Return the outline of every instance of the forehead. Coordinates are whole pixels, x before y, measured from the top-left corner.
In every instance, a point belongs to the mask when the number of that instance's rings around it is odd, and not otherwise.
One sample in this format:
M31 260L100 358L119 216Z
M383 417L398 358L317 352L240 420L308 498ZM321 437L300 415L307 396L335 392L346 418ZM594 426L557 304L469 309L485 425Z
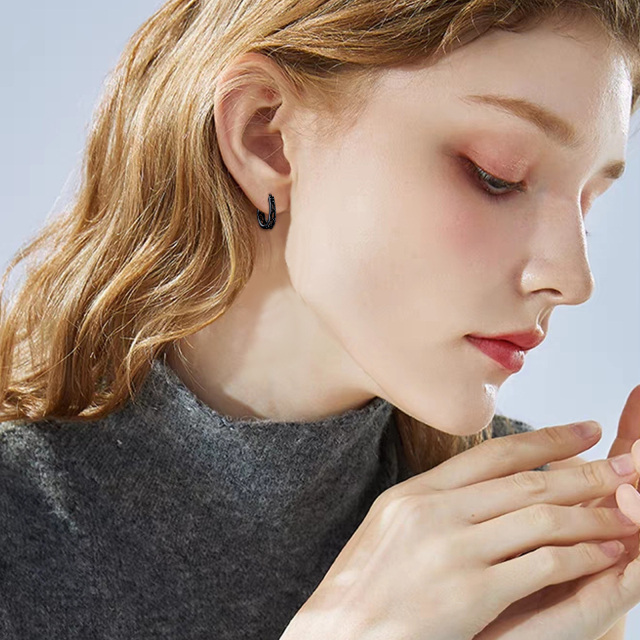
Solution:
M544 134L552 143L577 153L602 151L611 160L606 173L613 178L620 175L630 123L632 84L631 71L625 58L617 47L612 47L609 39L591 31L566 34L557 32L552 26L543 25L522 33L493 30L430 64L389 69L383 74L377 87L380 98L389 98L395 95L407 104L413 103L424 109L425 117L445 116L459 105L465 105L465 113L500 113L526 120Z

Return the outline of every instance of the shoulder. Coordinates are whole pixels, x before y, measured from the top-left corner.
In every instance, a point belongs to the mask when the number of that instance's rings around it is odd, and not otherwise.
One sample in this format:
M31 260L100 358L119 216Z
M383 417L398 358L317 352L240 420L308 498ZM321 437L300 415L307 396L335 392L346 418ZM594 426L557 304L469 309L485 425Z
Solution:
M86 442L88 438L81 425L51 420L43 420L33 421L21 420L0 423L0 472L2 479L0 490L4 500L11 496L18 496L42 494L52 497L60 493L62 489L60 485L68 480L70 473L78 467L78 458L83 456L87 450Z
M17 534L17 528L30 521L34 513L47 508L47 495L55 491L55 474L51 472L55 465L52 460L50 445L38 422L12 421L0 423L0 475L2 479L0 486L0 504L5 516L2 535L5 542L7 538Z
M5 498L8 494L23 495L25 491L36 492L48 483L52 483L59 472L60 457L64 455L65 447L63 443L59 442L56 433L61 434L60 430L56 431L48 421L29 422L25 421L0 422L0 472L2 476L2 484L0 490Z
M25 420L15 421L7 421L0 423L0 459L4 466L13 462L19 462L22 464L27 464L34 454L46 444L46 437L43 431L43 427L48 423L44 422L30 422Z

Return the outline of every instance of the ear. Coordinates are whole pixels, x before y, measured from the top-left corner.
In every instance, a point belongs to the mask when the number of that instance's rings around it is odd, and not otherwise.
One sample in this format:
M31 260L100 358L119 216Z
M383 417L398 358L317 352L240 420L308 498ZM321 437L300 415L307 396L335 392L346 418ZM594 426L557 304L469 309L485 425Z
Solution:
M553 470L579 466L590 461L578 456L574 456L564 460L554 461L547 463L549 470Z
M290 160L294 159L295 140L292 132L297 129L291 125L298 105L294 104L292 91L287 90L287 81L276 63L264 55L251 52L241 56L222 71L218 79L218 89L223 89L227 82L243 79L243 84L223 97L223 91L217 89L214 96L214 114L216 138L224 164L253 206L265 212L269 211L268 194L274 195L279 216L290 208L290 190L292 175ZM283 227L282 223L275 227L277 234Z

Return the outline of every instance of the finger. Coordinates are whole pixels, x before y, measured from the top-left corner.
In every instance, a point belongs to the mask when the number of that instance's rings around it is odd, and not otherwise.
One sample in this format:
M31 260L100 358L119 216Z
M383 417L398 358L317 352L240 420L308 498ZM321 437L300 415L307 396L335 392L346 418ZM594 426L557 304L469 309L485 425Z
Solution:
M634 441L640 438L640 385L637 385L630 393L621 414L616 437L609 452L608 458L618 455L629 452Z
M546 628L571 629L573 638L605 638L608 630L634 606L627 608L618 595L620 577L629 559L623 555L615 564L601 571L586 575L574 581L571 590L572 596L559 599L554 605L554 597L549 605L542 604L545 610L539 615L540 621ZM552 595L554 587L562 585L552 585L548 590Z
M625 440L635 440L640 438L640 385L637 385L630 393L621 414L618 429L618 438Z
M573 456L591 447L600 439L602 432L599 424L591 420L584 423L571 423L564 425L543 428L528 432L512 434L487 440L448 459L437 466L402 483L408 489L439 491L476 487L481 483L524 471L533 470L551 461L560 460ZM585 438L579 436L573 428L580 424L594 425L598 431ZM545 473L557 473L552 470Z
M598 544L582 542L571 546L544 546L518 557L485 568L486 582L499 591L507 584L508 594L513 601L526 597L551 585L559 585L564 583L578 581L585 576L605 571L616 563L619 557L611 557L604 553ZM575 638L595 638L603 634L594 635L590 621L593 610L582 611L580 606L576 607L575 599L566 614L577 616L572 625L545 625L546 628L582 630ZM552 607L544 609L544 618L551 612ZM619 601L615 613L622 607ZM624 610L613 621L626 613ZM602 622L602 615L595 618ZM588 629L588 636L582 633Z
M618 580L615 596L622 604L622 610L620 616L624 615L640 602L640 555L635 555L630 554L631 560ZM616 497L619 507L628 517L636 522L640 522L640 496L637 491L629 484L619 486L616 492Z
M491 565L544 546L573 545L585 541L596 544L612 538L628 537L633 533L637 534L640 526L632 521L628 523L621 522L615 509L604 508L600 509L577 510L569 506L536 504L529 508L509 513L501 517L478 524L475 533L483 542L480 548L475 544L474 558Z
M580 506L595 507L613 507L617 506L616 496L615 498L615 492L608 496L596 499L583 504ZM640 440L634 440L624 453L635 451L634 461L637 470L640 474L640 444L634 449L635 442L639 442ZM632 480L628 482L637 490L638 485L638 480ZM608 456L612 458L616 456Z
M640 524L640 495L634 487L627 483L626 483L619 486L615 492L616 501L619 507L627 517L637 524Z
M550 505L573 506L579 502L610 495L622 484L637 480L638 475L634 468L630 474L618 475L608 460L598 460L575 467L548 471L543 473L532 471L516 473L510 476L496 478L458 489L454 505L456 514L470 524L482 524L529 507L540 508L545 502ZM498 534L497 539L503 539Z

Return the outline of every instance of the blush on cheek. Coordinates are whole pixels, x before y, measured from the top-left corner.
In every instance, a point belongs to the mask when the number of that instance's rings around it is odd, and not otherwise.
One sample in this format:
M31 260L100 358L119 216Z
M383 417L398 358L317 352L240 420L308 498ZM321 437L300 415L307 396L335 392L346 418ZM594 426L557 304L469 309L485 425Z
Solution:
M445 190L440 207L442 214L442 241L458 255L471 257L475 258L482 250L487 248L489 220L485 211L479 206L471 202L469 197L460 192L458 185L452 185Z
M472 273L482 277L482 270L493 271L494 267L504 261L504 254L505 244L497 232L495 225L485 218L486 214L467 205L449 211L449 221L442 227L442 245L455 263L452 270L460 269L459 277L473 277Z
M478 251L485 240L481 224L478 220L477 215L470 209L461 209L451 212L451 220L446 229L447 236L445 239L448 245L458 254L465 256L475 256Z

